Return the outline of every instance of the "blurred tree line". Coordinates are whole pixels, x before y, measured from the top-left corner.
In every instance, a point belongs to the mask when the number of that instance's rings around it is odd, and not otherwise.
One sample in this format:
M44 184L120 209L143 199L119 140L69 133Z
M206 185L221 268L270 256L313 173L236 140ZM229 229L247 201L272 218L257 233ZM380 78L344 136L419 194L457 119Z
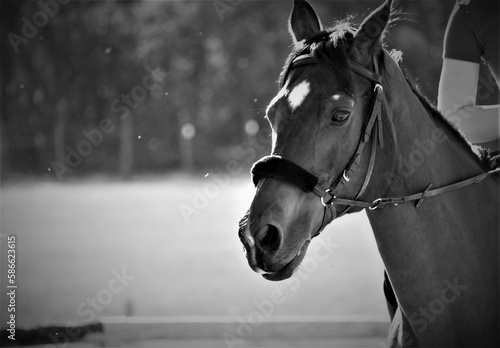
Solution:
M226 165L232 159L247 167L270 150L263 112L277 90L276 80L292 44L286 28L292 1L211 0L203 1L163 1L1 0L1 20L0 100L1 130L1 169L3 179L19 174L46 175L63 180L69 177L103 172L123 175L174 170L208 170ZM455 1L402 1L399 6L404 19L391 29L386 41L389 47L403 51L403 62L432 101L436 100L444 31ZM326 26L348 15L356 25L382 1L312 1Z

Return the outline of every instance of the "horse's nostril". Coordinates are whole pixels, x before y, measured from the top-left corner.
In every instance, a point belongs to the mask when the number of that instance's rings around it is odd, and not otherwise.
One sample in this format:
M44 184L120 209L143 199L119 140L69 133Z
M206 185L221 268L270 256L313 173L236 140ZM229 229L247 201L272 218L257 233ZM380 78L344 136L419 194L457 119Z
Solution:
M281 234L277 227L272 225L265 225L263 229L260 232L258 238L258 243L260 247L263 251L270 252L274 252L278 250L281 244Z

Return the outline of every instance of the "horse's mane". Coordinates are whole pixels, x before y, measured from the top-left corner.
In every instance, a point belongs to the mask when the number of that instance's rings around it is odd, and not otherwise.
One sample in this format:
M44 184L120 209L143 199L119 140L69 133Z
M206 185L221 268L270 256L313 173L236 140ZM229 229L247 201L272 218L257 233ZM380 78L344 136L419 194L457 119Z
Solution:
M350 74L347 74L348 66L347 50L351 45L357 29L347 21L343 20L332 27L319 32L310 38L295 44L293 49L287 59L278 81L279 85L283 86L285 76L294 58L303 54L311 54L320 63L319 66L323 67L326 74L333 74L342 89L348 94L353 95ZM407 71L402 64L401 59L395 59L400 70L403 74L409 86L420 102L433 119L445 128L450 130L460 144L470 151L477 160L479 165L485 169L489 169L488 161L490 156L488 150L477 147L477 153L473 148L471 143L467 141L463 134L454 124L447 120L441 112L439 112L432 102L423 94L415 81ZM382 63L381 71L384 72L384 67Z

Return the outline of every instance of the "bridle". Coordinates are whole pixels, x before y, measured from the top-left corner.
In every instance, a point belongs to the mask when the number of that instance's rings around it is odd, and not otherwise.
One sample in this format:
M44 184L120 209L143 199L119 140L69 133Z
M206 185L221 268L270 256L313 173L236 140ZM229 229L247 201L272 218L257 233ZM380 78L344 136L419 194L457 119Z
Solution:
M255 186L263 175L283 180L296 185L307 192L312 192L318 196L325 209L320 230L336 217L344 215L353 202L359 202L358 198L365 192L373 172L375 161L377 145L383 149L382 118L382 78L379 72L378 56L373 56L373 72L356 62L348 60L348 67L355 73L371 82L373 86L373 95L370 108L370 115L365 125L356 150L343 171L341 176L334 181L326 191L319 183L319 178L292 162L279 156L267 156L254 164L251 171ZM371 138L371 145L370 157L368 167L363 184L353 200L345 199L338 197L353 176L359 165L363 151ZM282 81L285 81L290 71L298 66L315 64L319 63L310 53L296 55L289 65ZM345 205L346 207L339 215L334 205Z
M471 178L432 190L430 182L425 189L421 192L406 196L398 197L377 198L372 203L358 199L365 193L372 175L374 167L377 147L384 148L382 121L383 92L382 77L379 72L379 56L373 55L373 72L356 62L348 60L348 66L352 72L370 81L373 86L373 93L369 116L365 124L356 150L339 177L325 190L319 183L319 178L291 161L276 155L267 156L256 162L251 169L253 183L257 186L260 179L265 176L275 178L293 184L306 192L312 192L318 196L324 208L323 220L319 232L332 220L345 214L351 206L373 210L393 206L412 201L417 201L416 207L419 207L426 198L452 191L480 182L489 175L500 172L500 168L494 169ZM357 194L353 199L341 198L339 196L359 167L362 154L368 141L371 143L370 159L363 183ZM291 70L299 66L319 63L310 53L303 53L297 55L290 63L285 73L283 81L285 81ZM335 205L341 205L347 207L338 214Z

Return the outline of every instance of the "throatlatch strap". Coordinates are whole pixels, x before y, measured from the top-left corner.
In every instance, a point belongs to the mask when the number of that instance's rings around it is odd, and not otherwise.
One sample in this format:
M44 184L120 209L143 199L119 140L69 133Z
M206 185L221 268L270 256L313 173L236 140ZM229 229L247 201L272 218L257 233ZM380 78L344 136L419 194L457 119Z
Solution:
M266 176L275 178L295 185L305 192L313 192L318 182L318 178L301 167L292 162L281 157L282 156L266 156L254 164L251 170L252 180L256 187L262 176Z

